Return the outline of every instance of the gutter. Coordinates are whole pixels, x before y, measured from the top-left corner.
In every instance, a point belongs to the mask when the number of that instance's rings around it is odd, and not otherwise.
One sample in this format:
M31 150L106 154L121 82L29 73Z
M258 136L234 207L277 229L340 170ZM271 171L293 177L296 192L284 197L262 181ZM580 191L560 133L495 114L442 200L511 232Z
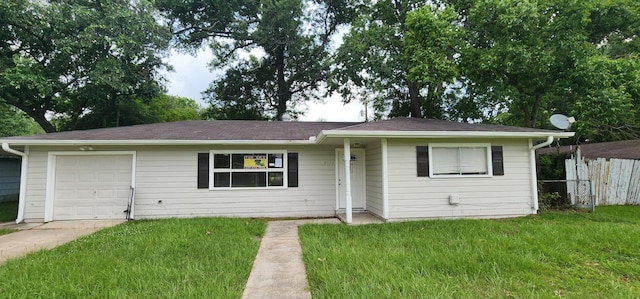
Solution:
M548 136L546 141L541 143L534 146L530 145L530 151L534 152L538 149L549 145L554 141L554 136Z
M148 140L95 140L87 139L83 140L77 139L72 140L34 139L0 139L1 143L10 142L15 145L41 145L64 146L104 145L117 146L139 145L142 146L169 145L235 145L316 145L315 136L307 140L164 140L160 139Z
M319 144L323 143L327 138L343 138L366 137L389 138L398 138L421 139L427 138L431 139L442 138L537 138L552 138L556 137L563 138L575 136L573 132L556 132L550 131L528 132L507 132L485 131L386 131L376 130L372 131L354 130L343 130L335 129L333 130L323 130L317 135L316 142Z
M537 149L550 145L554 140L554 136L548 136L546 141L535 145L532 144L532 140L529 138L530 164L531 187L532 193L532 209L534 213L537 213L539 206L538 200L537 179L536 164L535 153Z
M20 223L24 221L24 213L26 202L26 180L27 176L28 156L28 147L25 147L25 152L21 152L11 148L9 144L5 142L2 143L2 148L5 152L17 155L21 157L21 168L20 187L19 196L18 211L16 221L16 223Z

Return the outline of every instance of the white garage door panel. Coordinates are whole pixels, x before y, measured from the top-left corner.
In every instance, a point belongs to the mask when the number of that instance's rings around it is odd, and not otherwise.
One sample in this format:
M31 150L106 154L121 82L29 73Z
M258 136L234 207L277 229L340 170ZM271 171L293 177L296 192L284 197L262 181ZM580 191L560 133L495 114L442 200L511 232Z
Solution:
M102 155L68 156L61 155L56 157L56 165L54 199L54 220L95 219L124 219L128 200L132 169L132 155Z

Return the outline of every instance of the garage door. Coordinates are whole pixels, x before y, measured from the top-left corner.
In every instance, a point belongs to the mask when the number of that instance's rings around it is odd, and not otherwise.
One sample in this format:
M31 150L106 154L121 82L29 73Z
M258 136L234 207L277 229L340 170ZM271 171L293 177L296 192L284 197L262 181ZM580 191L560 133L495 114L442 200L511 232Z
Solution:
M128 201L132 170L132 155L91 155L73 156L59 155L56 159L53 210L53 220L101 219L124 219Z

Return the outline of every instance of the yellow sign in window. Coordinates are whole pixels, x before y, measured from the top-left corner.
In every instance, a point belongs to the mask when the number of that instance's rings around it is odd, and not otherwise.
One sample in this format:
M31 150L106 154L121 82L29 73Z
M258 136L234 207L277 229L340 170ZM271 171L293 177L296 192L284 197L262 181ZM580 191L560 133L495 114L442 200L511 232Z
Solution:
M267 168L267 156L265 155L245 155L244 158L244 168L247 169L262 169Z

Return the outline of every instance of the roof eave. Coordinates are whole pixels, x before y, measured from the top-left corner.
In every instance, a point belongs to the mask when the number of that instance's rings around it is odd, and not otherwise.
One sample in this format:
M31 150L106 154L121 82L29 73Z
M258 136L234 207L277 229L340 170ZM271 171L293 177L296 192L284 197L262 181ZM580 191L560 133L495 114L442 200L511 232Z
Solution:
M87 145L109 145L113 146L126 145L312 145L317 143L312 140L29 140L19 139L5 140L0 139L0 143L8 143L12 145L43 145L64 146Z
M513 132L465 131L371 131L349 130L322 130L315 139L313 137L308 140L156 140L42 140L20 139L0 139L0 143L6 143L19 146L34 145L70 146L81 145L110 145L114 146L123 145L307 145L322 144L328 138L343 138L366 137L391 138L467 138L471 137L476 138L538 138L542 139L552 136L555 138L566 138L574 136L574 132Z
M382 131L338 130L324 130L318 135L317 142L322 143L325 139L330 137L339 138L364 137L395 138L462 138L467 138L471 137L476 138L486 138L490 137L505 138L538 138L543 139L552 136L555 138L566 138L574 136L575 132L547 132L543 131L535 132L512 132L502 131L498 132L492 131Z

